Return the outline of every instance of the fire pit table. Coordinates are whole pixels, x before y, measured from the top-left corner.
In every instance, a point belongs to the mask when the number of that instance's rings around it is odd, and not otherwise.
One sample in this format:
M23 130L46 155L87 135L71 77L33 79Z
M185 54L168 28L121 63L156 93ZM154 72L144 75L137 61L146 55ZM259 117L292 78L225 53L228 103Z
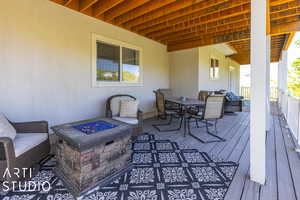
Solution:
M128 170L131 166L130 162L131 154L131 140L132 130L131 126L121 122L106 118L96 118L94 119L65 124L52 127L53 130L58 137L56 152L57 161L58 161L55 171L58 176L64 182L66 186L74 196L79 196L95 186L101 186L106 184L118 176L122 174L123 171Z

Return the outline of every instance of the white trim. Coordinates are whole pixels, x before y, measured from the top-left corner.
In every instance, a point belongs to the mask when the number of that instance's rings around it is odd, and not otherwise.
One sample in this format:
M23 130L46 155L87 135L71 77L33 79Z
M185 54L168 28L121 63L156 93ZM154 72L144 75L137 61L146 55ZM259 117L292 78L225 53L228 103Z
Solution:
M92 48L91 59L91 64L92 70L91 68L92 74L91 76L92 80L92 87L104 87L113 86L111 87L118 86L143 86L143 64L142 60L143 56L143 49L137 46L120 41L109 38L93 33L92 34L91 43ZM96 64L97 56L97 48L96 41L102 41L106 43L118 46L120 46L120 81L113 82L105 81L97 81L97 62ZM123 81L122 80L122 71L123 67L122 60L122 47L133 49L139 51L139 65L140 69L139 73L140 73L139 77L139 81L138 83L134 83Z

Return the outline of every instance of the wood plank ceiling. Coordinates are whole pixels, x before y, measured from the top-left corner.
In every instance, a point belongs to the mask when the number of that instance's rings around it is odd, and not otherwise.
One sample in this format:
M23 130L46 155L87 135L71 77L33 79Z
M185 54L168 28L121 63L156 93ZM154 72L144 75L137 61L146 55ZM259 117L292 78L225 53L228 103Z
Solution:
M168 51L172 51L210 45L222 43L227 43L237 51L237 54L229 56L241 64L250 64L250 0L49 0L82 13L98 19L118 26L164 44L168 46ZM272 39L271 44L272 48L271 53L271 59L274 63L279 60L281 52L289 42L295 31L300 31L300 0L269 0L270 10L270 22Z

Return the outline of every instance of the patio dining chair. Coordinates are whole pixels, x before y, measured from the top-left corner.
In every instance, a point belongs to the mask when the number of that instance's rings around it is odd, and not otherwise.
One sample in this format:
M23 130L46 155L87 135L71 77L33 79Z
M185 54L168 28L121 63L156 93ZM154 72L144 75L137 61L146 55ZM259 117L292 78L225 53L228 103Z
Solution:
M168 88L161 88L157 90L159 92L164 95L165 98L169 97L173 97L174 95L172 90ZM176 104L169 102L165 102L165 106L166 110L176 110L180 109L179 105L177 104Z
M200 90L198 94L198 100L205 102L208 96L211 95L212 95L212 91L202 90ZM204 110L204 107L191 107L190 109L189 107L189 112L193 114L194 115L202 115ZM195 119L197 126L198 127L199 127L198 123L198 119ZM209 125L211 125L210 122Z
M191 115L188 117L188 130L191 135L190 120L192 119L199 120L205 123L206 131L207 133L215 138L217 138L217 140L207 141L201 141L204 143L218 142L222 142L226 140L216 135L217 133L217 123L219 119L223 118L224 114L224 110L225 96L223 95L214 95L212 96L208 96L206 97L205 106L203 112L197 112L189 111L187 112ZM210 126L211 128L211 126L210 120L214 122L213 126L215 130L213 134L209 129ZM202 128L200 127L197 125L198 128Z
M167 123L163 124L158 124L152 126L158 130L158 131L163 132L173 131L180 130L182 126L183 118L184 117L180 116L180 109L168 109L166 108L166 104L164 94L158 90L156 91L152 91L155 93L156 101L156 106L158 114L158 119L167 119L169 116L169 120ZM162 130L158 127L163 126L168 126L172 124L173 120L173 118L181 118L180 124L179 128L166 130Z
M198 94L198 99L202 101L206 101L206 98L210 95L211 95L212 92L211 91L201 90L200 90Z

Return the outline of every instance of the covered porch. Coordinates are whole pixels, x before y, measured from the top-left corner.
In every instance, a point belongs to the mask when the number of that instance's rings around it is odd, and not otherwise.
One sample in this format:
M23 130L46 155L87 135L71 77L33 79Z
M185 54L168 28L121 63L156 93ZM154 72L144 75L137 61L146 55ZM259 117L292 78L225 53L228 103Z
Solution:
M180 148L195 149L205 152L217 159L230 160L240 164L234 178L224 200L242 199L243 200L262 200L279 199L294 200L298 199L300 192L297 188L300 186L300 170L298 166L300 165L300 159L299 154L295 150L298 146L297 142L292 134L287 127L288 126L283 115L279 109L277 103L271 103L272 112L270 130L267 135L266 142L266 184L262 185L251 181L249 177L250 171L250 117L249 108L245 107L243 112L232 115L226 115L220 122L218 128L219 132L219 136L225 138L226 142L213 143L209 144L203 144L191 137L183 137L183 131L178 131L166 133L158 132L152 125L158 122L156 119L149 119L145 121L145 132L157 135L162 139L169 139L178 143ZM194 124L192 131L195 132L204 139L210 139L206 132L205 128L197 129Z
M4 2L0 14L1 49L0 62L0 112L6 116L8 123L16 122L45 120L44 124L53 152L59 149L62 153L64 148L57 148L58 144L63 144L62 140L57 140L55 126L88 119L101 118L111 118L108 125L115 128L121 125L112 123L121 117L121 99L114 105L110 102L114 97L125 96L135 102L135 113L127 118L126 126L134 125L135 135L142 138L143 134L151 134L148 146L154 146L157 138L178 144L178 152L185 149L196 149L209 155L212 160L204 163L216 167L218 162L225 165L232 162L238 166L235 174L230 174L227 178L225 172L219 171L224 180L221 184L225 192L216 197L202 194L197 183L189 191L197 191L203 200L225 199L266 200L270 199L293 200L300 198L300 157L296 150L299 145L300 103L290 99L287 90L287 51L295 33L300 30L300 0L163 0L13 0ZM177 100L190 99L198 101L199 91L226 92L222 97L224 103L227 93L240 93L240 67L244 64L251 64L251 94L250 103L242 111L223 115L223 106L217 128L218 135L226 141L208 143L202 143L184 134L182 130L165 133L159 132L152 125L158 123L158 104L153 91L164 88L172 90ZM279 62L278 85L279 97L276 103L270 101L270 62ZM159 175L152 176L151 185L134 185L136 192L141 187L152 189L153 199L160 199L156 193L167 194ZM118 181L113 182L115 193L121 192L121 200L129 198L127 173L122 184L118 185ZM73 159L71 166L86 164L99 166L99 162L90 158L91 163L81 162L81 158L69 156ZM205 129L195 127L191 124L193 132L204 139L211 140ZM60 188L67 197L73 198L66 188L62 188L57 177L53 175L59 189L48 195L60 195ZM156 159L149 168L156 173L155 168L163 169ZM105 194L96 190L92 197L109 199ZM13 140L5 140L7 147L14 149ZM10 156L15 154L13 150L8 154L4 148L0 148L3 155ZM4 193L8 199L16 197L18 193ZM155 159L158 153L156 149L147 153ZM145 178L142 172L136 179L142 184ZM214 183L209 181L203 185L213 190ZM136 199L147 200L145 196L136 195ZM171 126L178 126L180 122L175 120ZM127 142L131 144L130 136L127 132ZM189 164L182 162L183 167L189 168ZM201 107L208 105L205 98ZM189 199L181 193L180 199ZM81 142L78 138L76 145L80 147ZM195 181L196 175L188 174ZM106 141L105 146L115 142Z

